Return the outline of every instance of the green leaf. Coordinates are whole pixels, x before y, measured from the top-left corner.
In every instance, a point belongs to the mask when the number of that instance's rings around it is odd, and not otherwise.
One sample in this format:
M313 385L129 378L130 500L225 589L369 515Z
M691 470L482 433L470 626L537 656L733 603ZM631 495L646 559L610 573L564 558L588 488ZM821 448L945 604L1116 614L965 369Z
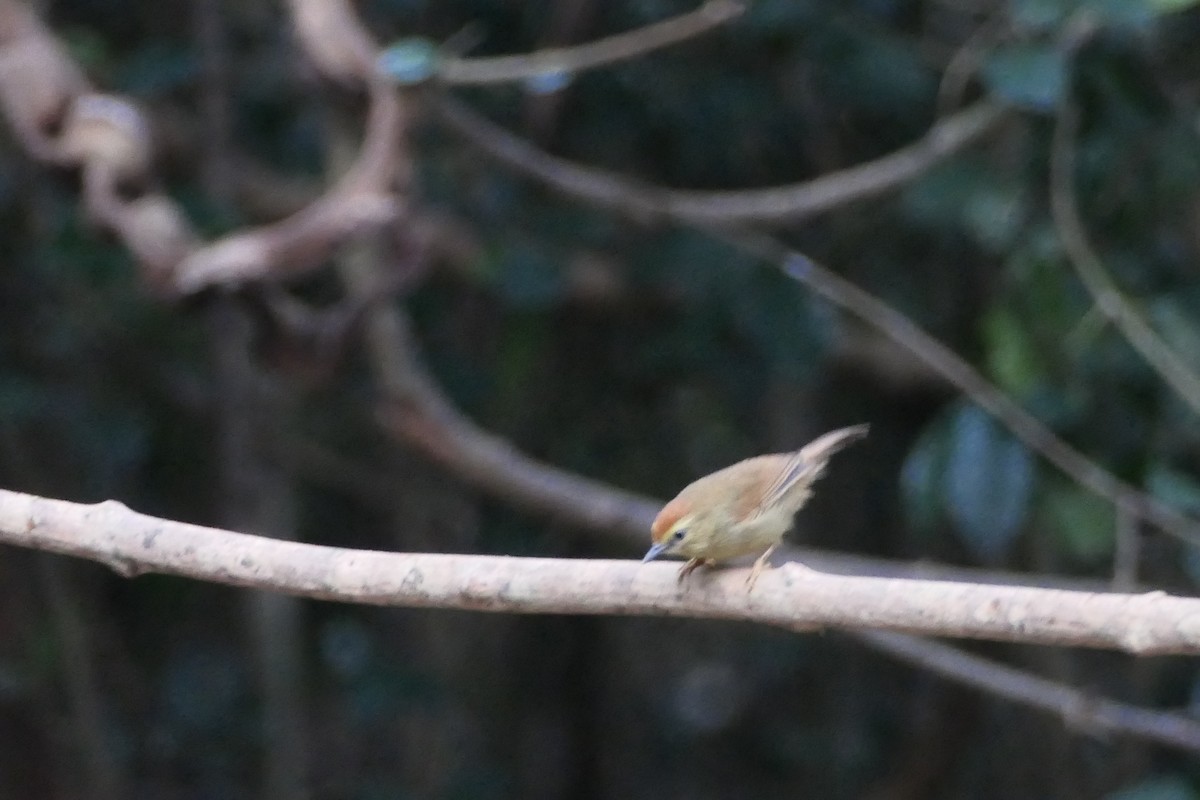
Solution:
M1177 292L1170 295L1160 297L1151 302L1148 309L1152 321L1168 344L1178 356L1188 362L1193 369L1200 369L1200 325L1195 314L1200 304L1196 292Z
M1005 253L1019 235L1025 214L1025 198L1018 186L1007 181L998 180L989 173L988 178L970 198L962 211L964 222L975 240L982 246L996 253Z
M1074 484L1057 482L1042 493L1039 506L1039 521L1055 539L1058 545L1074 559L1089 563L1109 558L1113 553L1115 542L1115 517L1111 504Z
M138 95L159 95L191 85L197 80L200 72L200 61L192 51L162 43L153 43L139 49L123 62L113 82L121 91Z
M1198 796L1185 779L1180 776L1167 776L1150 778L1131 786L1120 789L1105 796L1105 800L1197 800Z
M1142 27L1151 22L1155 13L1162 13L1156 6L1170 4L1179 0L1013 0L1012 15L1014 23L1021 28L1048 33L1060 30L1074 14L1085 12L1102 24L1119 27ZM1187 5L1197 0L1182 0Z
M497 273L497 288L502 297L513 307L524 310L542 310L551 306L559 299L564 289L565 281L558 264L534 247L517 246L503 254Z
M1147 487L1151 494L1177 509L1190 513L1200 513L1200 482L1183 473L1158 462L1151 468L1146 480Z
M766 359L782 376L795 380L802 380L811 377L834 336L838 318L827 313L829 309L780 272L756 270L746 274L745 279L730 287L719 304L733 314L733 324L751 340Z
M1006 252L1019 237L1026 212L1026 202L1023 190L1012 178L997 171L980 159L963 158L955 160L932 170L906 189L902 197L905 212L922 224L936 230L965 231L982 247L997 253Z
M993 93L1010 103L1032 111L1049 112L1057 106L1065 89L1067 72L1065 54L1054 46L1045 44L1018 44L999 50L989 58L983 69L983 79Z
M982 410L972 405L963 405L951 418L949 433L950 441L944 486L947 510L965 544L978 557L986 561L994 561L1004 555L1020 532L1030 508L1035 472L1033 458L1025 446L1010 435Z
M1189 514L1200 513L1200 481L1184 473L1157 462L1151 468L1146 479L1146 485L1149 492L1155 497L1174 508ZM1200 549L1189 547L1184 552L1182 563L1184 570L1195 584L1200 584Z
M994 308L983 317L983 337L989 373L1002 388L1017 396L1027 396L1039 382L1043 372L1036 347L1028 334L1027 325L1011 311L1003 308Z
M1073 9L1075 3L1071 0L1012 0L1010 13L1014 24L1024 29L1047 31L1055 28L1065 21Z
M945 421L940 420L928 425L905 459L900 472L900 486L902 506L909 527L918 534L929 535L943 518L943 495L942 486L948 457L949 443Z
M1145 3L1154 11L1161 14L1171 13L1183 10L1191 7L1197 4L1200 0L1145 0Z
M823 21L823 6L812 0L760 0L749 5L746 13L739 24L749 30L758 33L783 36L802 30L802 26L812 26Z
M931 170L909 185L901 195L904 212L913 219L932 228L945 227L949 224L958 225L964 208L974 192L985 167L970 159L955 159Z
M32 419L36 419L52 401L51 395L44 387L33 380L14 373L0 374L0 417L11 424L24 423Z
M1104 24L1110 27L1135 29L1145 29L1153 23L1157 11L1153 7L1151 0L1084 0L1081 7L1096 16Z

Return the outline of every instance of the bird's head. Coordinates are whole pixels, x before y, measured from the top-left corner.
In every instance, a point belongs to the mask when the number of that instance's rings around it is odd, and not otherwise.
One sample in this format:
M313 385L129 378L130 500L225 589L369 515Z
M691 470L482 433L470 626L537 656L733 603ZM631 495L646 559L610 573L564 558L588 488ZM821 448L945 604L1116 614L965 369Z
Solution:
M695 518L686 504L677 498L665 506L656 517L651 527L652 546L643 558L643 564L662 555L679 552L686 548Z

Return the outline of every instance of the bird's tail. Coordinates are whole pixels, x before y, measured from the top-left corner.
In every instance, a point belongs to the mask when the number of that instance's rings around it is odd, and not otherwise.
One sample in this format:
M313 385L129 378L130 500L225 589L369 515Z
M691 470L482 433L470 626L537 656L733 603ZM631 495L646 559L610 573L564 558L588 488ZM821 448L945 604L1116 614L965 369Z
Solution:
M811 463L826 461L834 454L849 445L866 437L869 430L869 424L861 424L840 429L824 434L802 448L799 452L800 457L805 461Z
M786 498L797 508L809 497L809 487L822 475L831 456L850 444L865 437L870 425L862 424L837 430L824 434L794 453L773 483L764 493L759 507L765 511Z

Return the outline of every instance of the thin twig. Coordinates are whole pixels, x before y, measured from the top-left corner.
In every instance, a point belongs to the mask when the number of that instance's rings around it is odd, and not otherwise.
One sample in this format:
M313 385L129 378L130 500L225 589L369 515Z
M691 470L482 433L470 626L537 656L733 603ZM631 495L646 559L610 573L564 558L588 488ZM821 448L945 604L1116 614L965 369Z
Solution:
M459 476L507 501L557 516L577 525L644 538L647 525L658 505L654 500L620 492L601 483L574 476L529 458L502 440L479 430L453 407L422 368L411 341L406 320L396 308L376 308L370 346L372 362L383 387L389 392L391 403L381 411L385 425ZM1077 690L1015 669L977 659L946 645L909 637L902 639L911 662L913 653L922 654L920 665L944 677L980 688L1017 685L1042 687L1043 691L1010 691L1002 695L1016 702L1061 714L1061 698L1075 696ZM1138 708L1130 705L1131 715L1102 716L1103 725L1136 736L1173 744L1171 731L1187 731L1191 720L1166 712L1145 711L1139 718ZM880 566L862 564L837 553L828 557L802 550L800 560L811 568L843 574L862 574ZM369 263L360 263L357 269L344 272L353 292L371 292L377 280ZM869 637L860 636L862 643L898 657L906 656ZM973 572L953 577L973 582L982 578ZM1095 584L1079 588L1089 592L1097 591ZM1138 724L1162 719L1163 725ZM909 569L922 570L922 565L904 565ZM898 575L881 569L878 574Z
M163 293L184 294L212 286L286 278L319 266L334 248L353 233L394 220L399 212L391 195L391 148L396 138L398 108L394 90L381 80L371 81L367 130L356 167L309 206L272 224L240 230L207 244L193 230L178 204L160 191L130 196L127 185L154 185L152 126L130 98L96 93L68 54L28 5L12 0L0 0L0 106L18 134L17 139L35 158L57 166L78 167L83 174L84 206L89 217L114 231L140 263L146 284ZM361 64L363 77L371 65Z
M1017 438L1083 487L1111 503L1123 502L1141 519L1186 542L1200 547L1200 524L1154 497L1121 480L1060 438L1047 426L985 378L966 361L897 310L806 256L769 236L744 233L727 233L718 235L774 264L791 278L805 285L831 302L855 315L904 347L1004 425Z
M582 45L548 49L516 56L464 58L447 57L438 69L438 80L444 84L473 85L518 82L548 74L570 75L636 57L652 51L693 38L725 23L743 13L745 6L732 0L709 0L699 9L633 30Z
M941 643L897 633L874 631L856 631L850 636L922 669L1024 705L1041 709L1058 715L1068 727L1095 735L1119 733L1194 752L1200 752L1200 721L1186 715L1150 709L1116 701L1055 682L960 650Z
M1141 519L1193 545L1200 546L1200 524L1149 495L1124 482L1055 435L1053 431L981 375L970 364L894 308L771 236L702 224L676 213L658 200L659 194L607 172L578 166L566 160L554 157L458 105L443 102L444 120L487 155L570 196L635 215L649 207L665 216L696 225L699 232L723 239L774 264L789 276L856 316L908 350L1007 427L1020 440L1082 486L1110 502L1125 498ZM598 186L606 187L603 196L591 190ZM587 176L589 185L581 186L577 178Z
M800 183L762 189L722 191L692 191L653 186L600 169L588 167L549 154L495 124L450 97L440 97L434 104L444 124L497 160L589 203L637 217L674 219L699 225L725 225L750 222L793 223L859 200L877 196L908 183L990 131L1007 116L1003 107L982 102L935 123L922 139L878 159Z
M1138 577L1138 569L1140 557L1139 525L1137 516L1130 507L1130 503L1122 497L1115 505L1115 544L1113 560L1113 572L1111 586L1114 591L1128 591L1137 584Z
M1200 413L1200 378L1171 347L1164 342L1123 294L1107 272L1099 256L1091 245L1077 206L1074 185L1074 143L1078 127L1078 109L1067 93L1060 104L1052 143L1050 192L1052 213L1069 261L1099 310L1115 325L1129 343L1173 391L1196 413Z
M955 52L944 69L938 89L936 107L939 116L944 116L959 105L966 90L969 80L984 61L989 52L1010 30L1011 22L1004 6L998 5L991 13L988 19L981 24Z

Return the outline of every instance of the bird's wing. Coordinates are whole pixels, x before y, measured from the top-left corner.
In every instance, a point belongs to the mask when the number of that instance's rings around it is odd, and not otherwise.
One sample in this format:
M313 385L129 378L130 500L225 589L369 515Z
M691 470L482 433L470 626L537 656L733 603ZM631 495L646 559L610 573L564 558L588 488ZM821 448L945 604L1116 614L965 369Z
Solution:
M765 488L751 517L761 515L781 502L797 488L805 489L821 476L831 456L849 444L866 436L868 425L859 425L837 430L823 435L794 453L787 456L770 484Z
M778 471L772 483L765 488L751 516L757 516L776 506L799 483L809 484L818 477L825 461L812 461L802 450L789 455Z

